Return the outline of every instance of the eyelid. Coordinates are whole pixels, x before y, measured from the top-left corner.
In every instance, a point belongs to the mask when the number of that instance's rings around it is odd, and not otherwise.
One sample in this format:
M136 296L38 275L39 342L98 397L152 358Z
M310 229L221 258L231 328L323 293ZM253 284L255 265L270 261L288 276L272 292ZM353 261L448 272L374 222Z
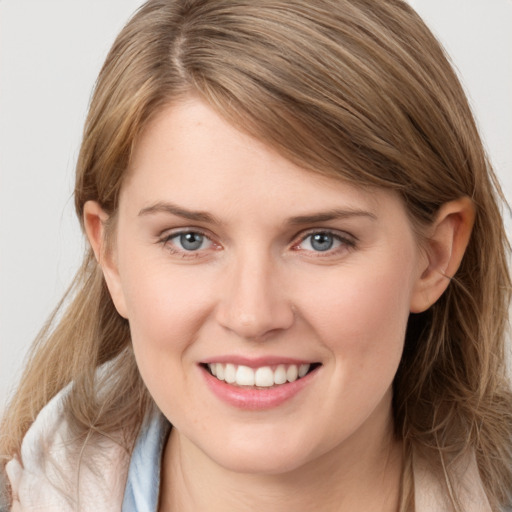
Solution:
M160 231L156 234L157 242L165 239L169 239L176 236L183 234L192 233L196 233L201 235L205 237L214 242L215 237L209 230L196 226L185 226L187 225L173 228L167 228Z

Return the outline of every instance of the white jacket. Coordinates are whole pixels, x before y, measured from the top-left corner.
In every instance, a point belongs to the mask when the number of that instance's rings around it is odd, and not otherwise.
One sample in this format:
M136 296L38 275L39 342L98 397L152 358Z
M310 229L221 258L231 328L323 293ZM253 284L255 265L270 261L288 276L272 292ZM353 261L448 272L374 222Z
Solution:
M7 464L6 471L14 496L13 512L34 512L38 511L53 512L112 512L121 511L130 458L129 454L115 442L105 438L100 442L95 442L82 457L82 464L78 464L79 454L74 453L74 443L64 415L64 399L67 391L63 390L44 407L24 438L21 450L21 460L13 459ZM416 456L414 462L415 512L452 512L442 482ZM460 463L458 469L459 494L465 512L491 512L474 458ZM70 487L64 483L71 484L71 488L80 488L80 496L87 496L79 503L75 503L64 490Z

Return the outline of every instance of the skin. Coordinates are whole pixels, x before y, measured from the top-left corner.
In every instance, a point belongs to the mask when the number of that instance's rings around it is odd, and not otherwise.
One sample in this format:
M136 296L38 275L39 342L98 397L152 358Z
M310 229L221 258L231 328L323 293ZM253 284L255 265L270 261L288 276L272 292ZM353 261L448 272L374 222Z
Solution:
M400 360L408 315L428 308L442 293L461 260L474 217L470 200L462 199L445 205L428 231L427 243L420 245L399 197L385 190L363 190L301 169L261 143L234 129L202 101L191 97L162 111L149 125L138 142L129 172L121 190L113 251L105 252L103 226L107 216L96 202L85 204L85 225L117 309L130 323L135 355L142 376L155 402L174 426L163 456L160 509L185 511L266 510L272 511L397 510L401 470L401 445L392 435L391 386ZM200 363L223 355L251 357L290 357L322 364L299 394L269 410L246 411L223 402L207 388ZM185 250L177 233L203 233L204 241L198 250ZM333 247L326 251L315 250L310 234L331 233ZM332 219L304 218L326 213L338 212ZM194 220L177 213L176 207L196 214Z

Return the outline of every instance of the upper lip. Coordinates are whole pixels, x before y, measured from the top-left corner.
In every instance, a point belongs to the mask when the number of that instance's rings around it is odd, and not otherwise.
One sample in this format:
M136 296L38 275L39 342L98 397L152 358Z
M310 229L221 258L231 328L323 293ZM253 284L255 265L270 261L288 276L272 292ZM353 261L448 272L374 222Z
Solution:
M273 366L281 364L288 365L293 365L312 364L318 361L279 356L264 356L255 358L251 358L238 355L224 355L208 358L201 362L203 364L211 364L215 363L228 364L241 365L253 368L257 368L267 366Z

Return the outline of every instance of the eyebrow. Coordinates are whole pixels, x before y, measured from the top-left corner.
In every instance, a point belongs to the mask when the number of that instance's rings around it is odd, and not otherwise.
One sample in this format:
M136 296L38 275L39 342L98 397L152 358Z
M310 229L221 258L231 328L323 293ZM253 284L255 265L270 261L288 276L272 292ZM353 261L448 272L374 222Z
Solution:
M334 209L323 212L307 215L295 216L287 220L287 224L294 225L311 224L355 217L366 217L373 221L377 220L377 216L373 213L368 211L355 209Z
M138 215L142 216L161 213L165 213L181 217L193 221L216 224L220 224L220 221L210 214L202 211L192 211L168 202L158 202L153 205L144 208L140 210Z
M324 212L320 212L312 214L296 216L290 218L286 220L285 224L294 226L296 225L311 224L355 217L365 217L371 220L377 220L377 216L373 213L368 211L355 209L332 209ZM175 204L167 202L158 202L140 210L138 215L142 216L161 213L169 214L181 217L192 221L216 224L222 223L214 216L206 212L189 210Z

